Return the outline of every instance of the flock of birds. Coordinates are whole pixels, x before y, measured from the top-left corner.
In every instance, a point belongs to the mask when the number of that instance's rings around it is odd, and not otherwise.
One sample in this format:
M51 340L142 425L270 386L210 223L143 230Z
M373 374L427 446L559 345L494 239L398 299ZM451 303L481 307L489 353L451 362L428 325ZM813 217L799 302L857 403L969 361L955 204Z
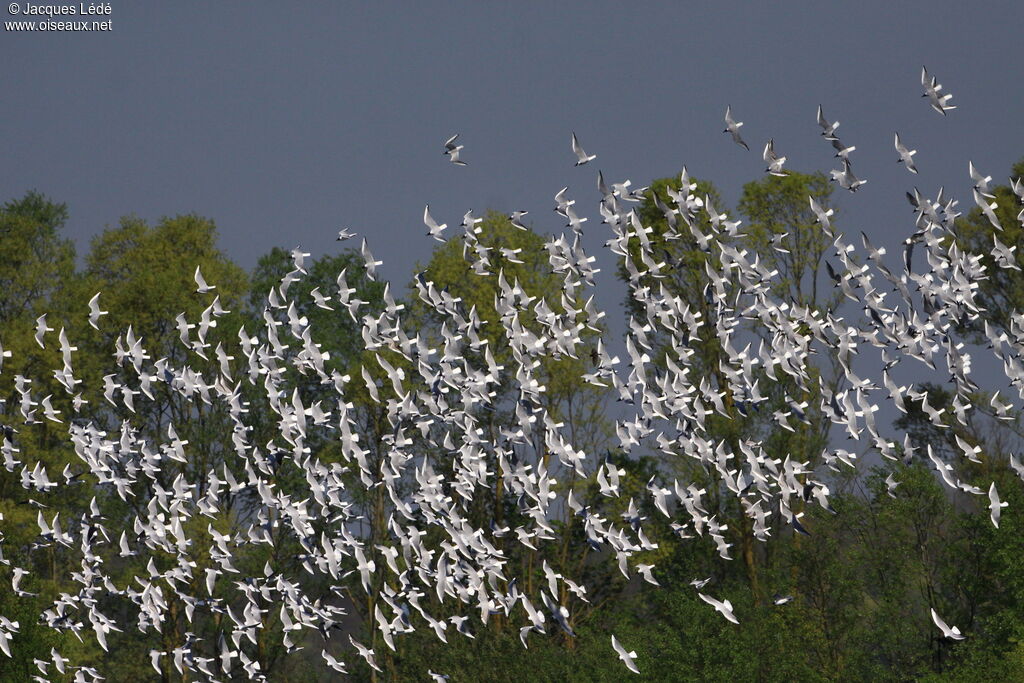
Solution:
M831 511L829 487L809 462L769 457L761 441L750 434L733 445L712 440L706 428L708 416L752 412L767 400L754 372L795 387L773 419L782 430L808 420L800 395L822 395L820 410L853 440L892 460L914 456L909 440L901 446L882 435L874 418L881 400L905 412L907 397L918 401L938 429L965 422L975 409L1009 420L1013 406L994 397L990 406L971 406L971 357L951 336L951 326L978 318L977 281L986 274L981 257L943 241L958 215L956 200L910 193L917 230L905 241L902 270L889 270L880 250L863 237L866 260L830 226L831 211L808 198L820 228L833 242L837 267L827 267L834 286L865 312L860 324L776 298L771 288L779 274L734 242L741 224L716 211L684 170L669 204L655 198L668 226L661 239L681 242L708 253L704 307L673 294L663 283L669 270L636 209L648 188L630 190L630 181L608 184L598 173L599 213L612 237L605 243L625 267L630 295L646 313L629 321L625 364L594 339L603 315L586 295L597 271L581 244L583 222L565 188L556 195L556 210L573 230L546 242L551 271L561 280L561 290L533 296L505 272L481 236L480 218L467 211L461 223L463 254L476 274L497 277L496 307L510 352L504 367L482 336L480 315L421 272L415 283L418 298L443 321L436 339L403 328L402 305L385 292L383 311L368 313L341 271L336 292L312 292L315 305L352 318L376 364L353 377L325 369L327 358L308 319L298 315L288 285L307 276L304 251L292 251L293 269L267 296L263 330L251 336L243 327L231 355L221 338L209 363L207 335L226 312L197 266L196 293L212 300L198 321L174 320L191 364L152 358L130 327L117 336L115 366L94 401L106 401L119 428L112 432L59 410L32 392L32 378L14 376L19 426L3 426L2 465L19 479L39 511L33 551L60 545L81 560L70 576L78 591L62 592L40 616L43 625L81 638L89 630L104 650L108 634L131 627L101 610L100 597L118 596L133 607L137 628L145 633L164 624L171 596L184 604L188 621L201 612L220 614L223 634L205 657L191 632L173 649L150 652L156 671L168 657L174 668L210 680L266 677L243 644L254 644L271 611L280 616L284 645L291 651L307 641L304 631L319 631L325 640L346 616L340 601L307 596L296 577L268 565L261 576L240 576L232 561L241 544L270 544L273 528L295 534L304 571L328 582L334 595L350 573L370 592L373 576L386 576L369 620L384 647L394 650L399 636L424 626L441 639L467 637L498 613L517 625L525 648L531 634L554 628L575 636L567 596L587 602L586 586L542 564L546 581L533 595L522 589L499 538L533 549L554 538L552 522L563 510L579 522L593 551L614 555L623 574L657 585L652 565L637 562L637 555L653 548L634 499L618 521L580 503L569 481L596 483L604 497L622 497L624 469L575 447L563 426L544 407L540 360L591 355L593 366L579 381L611 390L628 408L615 426L619 445L627 453L641 446L699 463L739 500L758 540L768 541L775 510L794 532L808 534L797 504L812 501ZM227 438L245 478L220 464L193 480L159 478L164 462L187 462L190 450L169 421L161 444L141 438L132 418L159 382L185 400L224 405L234 427ZM722 558L732 559L725 525L705 508L706 489L678 479L665 487L652 477L644 492L680 539L710 538ZM94 497L89 513L74 521L47 514L47 501L83 481L125 501L144 483L151 495L133 519L108 519ZM381 487L388 493L387 541L372 547L355 530L359 521L342 475L356 472L366 489ZM943 359L956 386L952 416L932 406L926 392L894 383L889 372L898 361L932 369ZM227 534L207 522L212 563L197 575L189 521L228 513L225 500L242 492L254 510L251 524ZM44 421L63 424L82 468L55 474L33 459L28 430ZM476 528L467 517L476 492L490 490L499 477L527 521L513 528ZM1012 385L1024 398L1024 315L1014 313L1009 334L984 330ZM385 410L390 429L379 446L386 458L376 471L354 417L353 386ZM252 441L241 383L262 391L279 427L274 441L264 447ZM514 383L516 420L490 440L479 427L501 381ZM725 354L716 378L697 375L692 341L706 331L714 332ZM842 163L831 179L853 193L867 181L854 176L847 147L818 108L818 122ZM87 400L74 373L74 347L61 327L57 335L64 366L53 371L78 411ZM51 669L81 681L102 680L99 671L72 663L54 648L50 661L35 660L43 682ZM314 402L283 380L288 363L317 378L335 397ZM113 557L149 556L147 571L119 585L103 570ZM927 455L948 487L983 497L986 491L959 478L955 466L928 449ZM845 380L836 391L806 370L817 355L837 358ZM309 494L300 500L280 492L274 474L287 464L305 477ZM707 578L691 582L700 599L732 623L740 623L730 601L715 598ZM973 196L998 231L988 178L971 165ZM879 381L858 375L852 361L865 348L878 349L884 364ZM418 438L449 455L455 476L443 478L416 449ZM340 445L343 463L323 463L308 446L315 431ZM924 95L943 116L952 108L939 83L923 70ZM435 618L422 602L427 595L462 604L459 617ZM829 468L855 467L856 453L829 445L820 457ZM784 175L786 160L769 140L763 152L768 174ZM0 615L0 648L8 657L20 624ZM1014 251L995 238L992 255L999 267L1019 269ZM755 322L771 342L740 347L744 323ZM378 670L378 652L349 636L352 654ZM611 636L613 650L631 672L639 673L637 655ZM447 224L436 222L426 206L422 218L430 237L443 242ZM655 368L651 356L654 335L669 340L663 367ZM27 569L11 566L11 590L25 598ZM727 107L724 130L745 150L741 126ZM457 134L443 145L450 163L465 166ZM40 316L34 341L46 348L56 331ZM579 167L595 160L573 133L571 146ZM89 303L88 322L98 328L104 315L98 293ZM548 470L519 456L532 449L552 455ZM370 280L379 265L363 238L360 251ZM1004 507L993 484L987 492L993 525ZM896 136L898 159L915 174L914 155ZM931 610L933 620L946 639L965 637ZM959 440L964 459L977 461L981 447ZM334 672L348 669L324 647L321 658ZM927 268L915 269L914 250L923 250ZM443 540L427 547L426 531L440 532ZM518 252L503 247L500 258L515 263ZM508 217L524 230L522 211ZM158 569L153 554L173 559Z

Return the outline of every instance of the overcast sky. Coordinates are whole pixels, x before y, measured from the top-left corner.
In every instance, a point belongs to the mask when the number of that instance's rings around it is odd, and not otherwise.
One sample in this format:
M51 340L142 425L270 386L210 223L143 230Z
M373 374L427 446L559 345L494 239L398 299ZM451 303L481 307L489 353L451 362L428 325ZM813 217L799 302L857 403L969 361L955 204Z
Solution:
M545 3L311 3L302 11L285 2L115 2L111 6L112 32L82 33L3 32L0 43L4 100L0 198L7 201L33 187L70 206L69 232L84 253L89 238L130 212L147 219L193 211L216 220L225 252L248 269L271 247L300 245L315 256L338 248L333 236L342 225L366 235L389 276L406 283L415 261L425 259L434 243L425 236L421 212L428 201L436 219L456 226L468 208L529 209L539 231L561 230L551 198L565 184L579 200L594 244L607 238L597 215L596 172L641 186L688 166L692 174L715 182L732 205L744 183L764 174L760 151L770 136L791 169L828 171L835 160L814 123L817 104L838 121L857 173L870 182L855 195L837 194L846 231L864 230L891 245L912 232L912 216L902 194L915 184L931 194L942 184L970 204L967 160L1004 183L1010 165L1024 155L1024 72L1020 36L1024 11L1018 1L978 8L967 2L715 3L714 9L696 9L696 3ZM920 97L919 72L923 63L941 80L959 108L942 118ZM753 150L747 154L722 134L725 105L730 103ZM893 131L917 150L918 178L895 163ZM441 154L443 140L459 131L467 168L453 167ZM596 161L576 169L568 140L573 129Z

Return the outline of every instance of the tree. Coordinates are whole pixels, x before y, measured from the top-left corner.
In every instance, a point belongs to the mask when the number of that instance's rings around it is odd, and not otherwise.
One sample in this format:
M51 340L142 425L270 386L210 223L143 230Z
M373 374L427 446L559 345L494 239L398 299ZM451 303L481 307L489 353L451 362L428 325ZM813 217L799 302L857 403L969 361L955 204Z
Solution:
M5 257L0 264L0 322L6 330L17 319L33 317L52 310L53 300L74 271L75 250L71 241L59 234L69 216L66 204L54 202L33 189L20 199L9 201L0 208L0 239Z
M826 443L830 424L820 410L821 371L813 367L800 368L801 379L763 366L764 350L779 342L767 334L773 326L760 318L772 297L795 304L805 316L827 314L838 300L831 294L818 296L817 277L828 241L815 223L808 196L824 204L831 190L821 175L793 174L747 183L739 205L751 226L732 219L712 185L691 179L684 169L680 178L654 181L638 211L631 212L629 224L616 227L625 248L619 274L632 287L628 307L635 318L630 328L639 342L644 331L658 344L654 362L681 380L700 387L706 406L693 428L710 444L724 444L737 460L753 448L779 461L791 456L814 465ZM726 478L710 476L698 459L679 458L673 444L662 448L665 473L679 472L709 487L714 513L727 521L731 536L737 539L755 605L764 599L759 566L772 556L757 549L750 511L726 490ZM669 332L647 302L653 298L688 321L686 329ZM740 353L743 332L762 346L755 354L749 345ZM739 313L751 323L745 330L738 327ZM802 501L793 501L793 514L802 513ZM765 386L763 398L754 401L757 386ZM805 344L796 331L789 335L798 344ZM757 280L738 273L759 272ZM746 357L749 368L738 364L736 359ZM775 250L789 245L788 255ZM787 418L798 425L790 428Z
M52 336L49 352L39 348L33 338L37 317L47 313L50 327L56 327L68 308L66 294L73 281L75 252L73 244L60 233L69 216L66 204L56 203L37 191L29 191L20 199L9 201L0 208L0 303L0 344L9 357L1 358L3 387L0 391L0 422L14 431L2 437L5 469L0 470L0 515L6 522L2 536L5 566L0 565L0 582L11 582L12 566L33 572L25 581L23 590L39 595L18 597L10 590L0 590L0 614L22 625L10 645L14 658L0 657L0 677L28 679L35 669L32 659L47 658L51 647L63 648L62 639L38 623L38 615L57 594L52 582L61 552L53 547L32 554L30 547L39 510L35 503L54 503L44 490L24 490L17 465L39 463L54 472L70 462L73 454L53 423L39 424L38 403L44 397L60 392L56 381L39 375L54 353ZM69 511L74 509L72 492L64 494ZM20 382L16 378L25 378L25 393L15 390Z
M120 434L122 444L145 453L152 448L166 454L181 448L182 456L162 458L161 466L145 476L134 476L129 468L130 489L118 491L108 485L100 488L100 503L110 525L153 523L156 515L175 517L194 540L195 550L143 536L161 571L171 570L183 552L195 565L183 591L167 591L164 618L139 634L111 634L110 645L118 649L117 675L128 679L149 676L151 648L169 653L184 642L186 630L194 632L212 647L216 642L216 620L199 618L193 624L182 595L199 594L206 567L212 566L204 517L178 505L165 509L168 493L185 481L192 481L200 498L207 493L208 473L225 466L241 470L226 435L232 433L231 423L224 406L208 400L206 381L230 382L214 350L236 337L241 321L239 313L247 287L247 275L217 248L215 223L193 214L161 219L154 227L132 216L94 238L85 265L74 317L83 322L87 312L86 299L99 292L99 305L108 312L94 330L81 324L79 370L87 387L116 386L106 397L97 392L79 414L108 433ZM129 585L129 578L144 569L145 561L120 557L115 547L107 565ZM214 518L215 526L238 526L244 519L244 509L229 502ZM103 608L126 616L137 608L122 596L110 595L102 601ZM198 294L195 276L197 265L203 277L217 288L211 294ZM174 668L170 658L165 658L162 670L166 681ZM111 373L110 348L118 348L115 371ZM84 661L99 661L105 653L94 650ZM196 375L188 368L202 368L208 375ZM244 568L247 554L242 552L238 561Z
M408 366L400 352L385 350L362 334L368 321L379 329L401 324L385 300L391 301L400 312L406 305L392 300L389 285L369 278L357 252L349 250L308 261L298 247L290 253L277 247L262 257L253 273L247 313L254 339L269 341L271 323L281 326L278 357L282 372L274 381L299 393L303 402L323 415L348 421L359 438L360 458L354 461L335 434L313 429L303 443L323 466L344 468L339 477L345 482L345 503L355 506L351 524L357 527L368 558L380 567L386 563L378 548L388 540L390 502L383 487L367 486L370 477L379 482L395 437L387 401L374 400L363 382L363 369L374 379L378 396L388 397L390 381L376 359L379 353L400 368ZM318 535L335 536L337 526L324 519L307 538L286 530L280 542L296 557L292 569L303 575L308 593L326 601L332 597L328 579L301 573L298 558L307 556ZM358 597L360 580L357 575L342 580L347 601L371 637L369 646L381 654L378 635L371 625L386 575L376 572L368 596ZM280 430L280 409L272 409L260 387L253 387L250 406L258 442L272 440ZM310 484L303 470L283 462L274 474L279 489L299 499L307 496ZM288 669L292 671L296 661L308 659L303 652L288 655ZM338 401L337 384L343 384L346 401ZM328 647L316 636L308 638L316 647ZM307 662L312 672L321 665L315 658ZM296 349L284 330L303 345ZM324 425L328 417L313 420L315 425ZM369 677L376 681L376 672L367 668ZM312 362L317 353L322 360ZM380 657L390 667L391 661Z
M1015 191L1014 186L1024 192L1024 158L1013 166L1009 175L1012 185L997 185L989 189L992 198L977 194L977 201L996 204L992 212L999 224L998 229L978 205L953 222L952 240L958 248L978 256L987 276L978 279L977 303L983 310L981 319L1000 331L1010 333L1013 329L1012 320L1015 313L1024 309L1024 277L1020 268L1024 261L1018 247L1024 237L1024 223L1020 214L1024 207L1024 199ZM1010 255L1003 266L996 257L997 245L1002 245ZM969 325L966 330L974 333L975 340L981 336L980 325Z
M790 172L783 176L768 175L762 179L745 184L737 209L747 218L742 243L749 248L772 270L779 271L779 278L773 282L773 291L779 299L823 313L836 310L842 295L819 287L823 276L824 258L832 243L832 233L819 224L810 204L809 198L827 210L833 187L821 172L810 174Z
M548 572L574 576L587 565L591 554L578 517L564 501L570 489L583 504L596 503L597 493L587 493L601 455L606 452L610 428L604 413L605 388L597 384L579 381L595 363L597 330L574 322L590 304L581 293L590 263L577 242L571 246L563 236L546 239L532 231L515 228L506 216L491 212L478 224L470 227L464 240L453 239L438 248L411 285L419 298L412 303L411 317L426 342L444 352L438 377L424 376L437 401L447 401L448 378L479 373L487 394L466 407L466 432L477 431L483 438L480 455L485 458L487 479L478 483L470 507L470 522L493 531L493 543L519 568L524 582L519 588L541 609L540 592ZM593 606L573 597L563 583L554 599L569 608L571 629L585 624ZM551 485L550 500L538 500L517 482L533 471ZM450 474L453 470L452 452L436 444L427 450L433 469ZM521 648L515 629L505 636L503 615L493 615L496 642L503 648ZM603 565L592 585L594 603L607 597L603 590L619 591ZM536 551L516 540L535 537ZM472 455L468 441L460 449L466 458ZM575 647L574 639L562 634L566 647ZM537 510L547 509L548 526ZM415 649L400 656L416 658ZM466 396L452 398L452 402L466 402ZM440 604L430 607L446 613ZM536 351L543 342L546 353Z

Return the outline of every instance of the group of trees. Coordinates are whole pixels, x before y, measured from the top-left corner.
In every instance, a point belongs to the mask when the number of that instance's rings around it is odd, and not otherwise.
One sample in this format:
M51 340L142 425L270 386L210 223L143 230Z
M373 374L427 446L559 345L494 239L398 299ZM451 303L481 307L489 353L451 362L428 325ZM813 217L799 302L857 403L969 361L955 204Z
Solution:
M695 461L667 457L654 448L625 456L617 446L615 395L579 381L605 329L583 331L588 353L554 359L539 369L549 414L564 422L576 447L625 471L619 499L602 496L597 484L566 468L557 473L558 488L574 487L580 503L617 520L634 497L656 548L643 553L660 588L622 576L612 555L591 552L578 517L568 509L552 524L555 541L536 551L506 535L501 548L526 582L545 582L547 571L585 579L587 595L561 595L571 608L574 637L561 630L531 635L524 652L517 623L496 614L469 639L449 629L447 645L426 628L398 639L393 653L370 626L386 574L372 576L370 596L345 593L352 620L325 642L317 633L285 646L279 616L271 609L251 655L272 680L331 680L318 654L325 647L339 657L349 649L347 633L375 648L382 673L348 657L354 678L418 681L429 668L454 680L621 680L628 675L607 642L610 632L637 652L642 675L649 680L1008 680L1024 678L1024 492L1011 466L1020 420L974 418L966 428L938 429L914 400L893 427L892 441L909 445L895 462L862 453L855 468L837 468L820 458L834 437L814 387L840 388L843 374L827 363L806 370L822 380L804 391L785 376L761 384L768 406L751 413L739 397L725 396L724 414L708 416L708 439L730 443L758 437L772 456L808 462L831 489L832 512L812 504L800 509L807 536L778 523L769 542L758 541L736 498ZM0 422L20 431L20 460L42 462L51 473L83 468L67 438L70 419L21 428L14 377L40 377L39 369L57 364L59 349L39 347L32 337L40 315L77 344L75 375L86 386L103 386L113 348L127 329L170 368L185 365L176 318L200 319L205 305L195 295L194 268L216 285L221 309L205 353L215 365L231 339L267 332L267 293L290 287L296 315L317 327L327 375L387 379L362 336L361 316L395 308L429 340L441 336L441 323L417 296L418 273L401 289L370 280L355 249L307 260L302 275L294 277L295 255L275 248L248 274L219 249L214 222L191 214L165 218L152 225L131 216L96 237L78 268L74 246L60 234L69 209L34 191L0 208L0 344L11 353L0 369ZM739 230L725 229L730 245L780 272L775 293L780 299L827 315L848 306L826 272L830 243L806 199L827 207L832 187L821 174L770 177L747 184L733 213L712 185L685 175L653 182L636 210L667 265L658 283L700 312L709 333L691 342L699 378L721 375L724 350L714 331L719 310L708 293L708 271L721 267L697 239L665 239L669 196L692 181L704 198L704 221L744 221ZM224 631L216 615L190 622L187 605L170 595L168 620L157 630L112 632L106 653L91 639L58 634L38 623L38 617L69 587L65 563L73 553L56 545L34 550L39 509L23 488L17 467L0 469L3 562L0 566L0 613L23 626L12 642L13 657L0 657L0 679L29 680L54 647L81 663L99 666L110 681L154 678L149 652L172 648L188 630L214 650ZM420 271L482 321L487 351L499 367L512 364L495 306L501 278L537 298L559 290L541 234L514 228L505 216L491 213L481 225L479 239L492 253L491 273L474 273L457 238L439 246ZM188 458L164 460L156 486L170 490L179 476L200 484L210 468L244 469L231 457L230 423L223 405L183 399L156 382L158 396L137 408L138 438L161 441L172 423ZM984 447L977 474L995 482L1008 505L996 530L969 495L951 495L937 481L922 451L952 452L955 436ZM722 524L736 559L724 561L709 538L681 539L644 493L649 485L672 487L673 480L707 489L706 510ZM151 502L155 485L143 483L126 504L103 487L63 486L60 500L44 497L46 518L79 519L100 496L106 516L131 519ZM216 519L183 520L195 544L195 593L200 593L212 535L253 525L250 492L241 491ZM371 472L385 472L390 428L384 407L351 382L352 411ZM237 548L239 576L258 575L269 561L302 574L302 548L283 525L264 522L272 541ZM1011 334L1011 313L1024 307L1024 274L989 264L997 275L981 283L984 322ZM383 487L364 485L357 469L342 472L368 548L387 536L391 503ZM472 521L478 528L515 528L522 507L496 477L491 492L473 497ZM59 411L117 430L110 407L100 401L78 406L54 377L35 380L31 390ZM239 396L249 408L253 443L265 443L279 426L252 384L235 375ZM491 440L521 420L508 377L498 387L482 431ZM975 210L959 219L950 240L989 259L992 226ZM306 403L332 391L296 357L278 359L291 387L302 387ZM701 601L690 582L710 577L734 606L740 625L728 623ZM1006 245L1020 245L1019 200L1007 186L995 189ZM356 315L334 299L332 309L313 305L312 291L335 292L343 282L364 300ZM147 557L127 557L104 569L122 586L146 571ZM943 639L928 616L933 607L969 636L958 644ZM283 468L275 474L279 493L306 498L306 481ZM337 443L319 436L304 443L325 464L340 462ZM784 397L797 397L806 412L782 430L771 414L788 407ZM98 291L107 314L97 330L89 326L87 301ZM553 472L544 444L536 444L533 461L513 464ZM10 590L12 565L31 570L20 587L36 596L17 596ZM667 340L653 336L651 362L663 370ZM936 384L928 392L932 409L939 395L951 414L953 395ZM433 601L430 613L449 617L457 607ZM628 299L626 316L640 320L642 302ZM168 659L161 665L163 680L181 679ZM983 341L980 329L964 328L963 342ZM773 343L751 325L749 343ZM987 406L993 393L979 390L974 403ZM309 577L309 593L329 592ZM547 301L553 309L584 302ZM106 596L112 612L121 598ZM359 572L343 580L359 585ZM1011 175L1024 176L1024 161Z

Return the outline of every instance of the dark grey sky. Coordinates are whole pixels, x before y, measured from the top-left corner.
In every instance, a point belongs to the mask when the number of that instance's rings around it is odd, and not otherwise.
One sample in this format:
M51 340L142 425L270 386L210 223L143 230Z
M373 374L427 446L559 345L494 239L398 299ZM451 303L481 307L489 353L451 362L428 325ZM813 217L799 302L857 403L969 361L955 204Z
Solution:
M1011 164L1024 154L1024 70L1019 38L1024 10L1018 1L979 9L966 2L719 3L711 10L692 3L552 3L309 3L302 11L285 2L113 2L111 33L2 33L0 51L5 96L0 198L9 200L34 187L71 206L70 232L84 252L88 239L129 212L145 218L194 211L217 220L225 250L247 269L270 247L301 245L316 255L338 248L333 237L342 224L367 235L388 276L405 282L415 261L430 254L420 215L428 201L436 219L456 225L467 208L529 209L541 231L562 229L551 209L555 192L566 184L588 216L594 243L606 238L596 214L595 172L639 186L688 166L693 174L715 181L732 204L742 184L763 174L760 149L771 135L793 170L829 170L834 161L815 124L815 107L822 102L846 143L856 145L855 171L870 182L855 196L838 196L846 215L840 226L897 241L913 230L903 192L915 183L931 194L941 183L970 203L967 161L1003 182ZM924 63L952 93L959 108L943 119L920 97L919 70ZM754 151L746 154L721 133L724 105L730 102ZM916 149L921 175L915 179L894 162L893 130ZM440 153L442 141L461 132L467 168L452 167ZM573 129L597 162L575 169L568 140Z

